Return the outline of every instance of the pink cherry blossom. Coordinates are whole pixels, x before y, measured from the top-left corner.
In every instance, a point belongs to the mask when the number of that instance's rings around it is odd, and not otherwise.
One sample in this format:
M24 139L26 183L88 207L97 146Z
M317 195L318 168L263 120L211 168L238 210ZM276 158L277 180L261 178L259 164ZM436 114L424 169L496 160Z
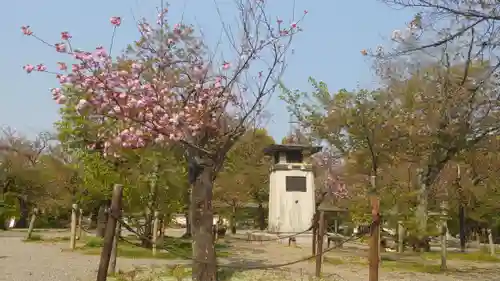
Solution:
M349 195L347 187L345 183L342 178L342 174L343 170L342 162L338 156L332 151L326 150L314 155L313 158L313 163L320 171L318 175L322 180L321 186L318 186L318 191L322 193L325 192L327 197L340 198L345 198Z
M23 33L23 34L28 36L33 34L33 32L31 31L29 26L22 26L21 29Z
M112 25L116 26L120 26L121 24L121 17L114 16L110 18L110 21Z
M68 41L71 37L68 32L61 32L61 38L64 43L51 44L37 37L33 37L48 46L54 46L57 52L65 52L73 61L68 63L58 62L56 67L66 73L49 72L44 64L24 66L25 72L37 71L55 75L60 86L51 90L52 98L59 104L63 104L74 98L70 104L76 104L75 110L81 114L89 114L119 121L120 126L109 128L101 136L105 142L106 153L113 156L115 147L137 148L152 143L178 142L194 139L201 134L214 136L220 129L220 114L231 108L236 108L245 104L248 97L241 97L242 92L238 91L229 83L237 83L237 77L227 77L229 68L236 67L240 64L223 61L221 69L214 69L212 65L212 57L207 56L201 41L196 39L190 26L178 23L165 33L165 41L169 46L161 58L151 46L157 43L155 36L149 36L169 27L162 24L154 28L145 22L138 23L141 38L135 41L139 55L126 53L116 58L112 57L104 47L100 46L90 51L71 49ZM281 37L289 36L300 31L289 27L279 31L269 30L268 39L257 41L254 52L244 50L241 56L250 62L260 57L259 53L266 49L275 50L280 44ZM121 25L121 17L111 17L110 22L116 28ZM76 89L78 93L67 95L62 89ZM26 26L22 28L24 34L31 35L30 27ZM248 69L247 64L242 71L235 69L236 76ZM188 50L189 56L182 55L181 49ZM126 62L128 67L121 67L120 62ZM263 76L262 72L258 72L259 77Z
M66 52L66 45L63 43L59 43L55 44L56 51L59 52L63 53Z
M65 96L61 96L55 100L57 104L61 105L65 103L67 99Z
M27 73L31 73L35 68L33 65L29 64L25 65L23 68Z
M291 28L297 28L297 23L292 23L291 26Z
M65 31L63 32L61 32L61 39L64 41L66 41L70 39L71 38L73 37L68 33L70 32Z
M62 62L57 62L57 63L59 70L65 71L66 69L67 71L67 67L66 63Z
M45 65L43 64L39 64L36 66L36 70L42 72L46 71L47 69Z

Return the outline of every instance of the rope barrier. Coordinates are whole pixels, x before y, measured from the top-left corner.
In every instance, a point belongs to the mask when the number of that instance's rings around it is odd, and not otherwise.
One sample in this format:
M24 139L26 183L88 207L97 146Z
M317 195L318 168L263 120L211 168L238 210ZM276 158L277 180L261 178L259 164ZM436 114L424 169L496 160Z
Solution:
M351 241L358 239L362 236L369 233L369 231L353 234L353 235L329 248L325 249L314 255L306 256L296 260L284 263L266 265L256 266L238 266L226 264L214 263L207 261L195 259L175 251L171 247L170 249L164 245L163 249L168 251L170 253L184 259L194 261L192 262L200 263L208 265L215 265L219 267L226 268L245 270L275 269L296 264L315 258L320 255L323 255L340 247L344 244ZM119 218L115 217L125 228L134 234L138 236L138 233L132 229L129 225L125 223ZM120 240L124 241L132 245L139 247L148 249L147 247L143 247L142 245L134 243L121 236L120 235ZM153 242L147 237L143 237L137 236L141 240L145 240L149 242Z

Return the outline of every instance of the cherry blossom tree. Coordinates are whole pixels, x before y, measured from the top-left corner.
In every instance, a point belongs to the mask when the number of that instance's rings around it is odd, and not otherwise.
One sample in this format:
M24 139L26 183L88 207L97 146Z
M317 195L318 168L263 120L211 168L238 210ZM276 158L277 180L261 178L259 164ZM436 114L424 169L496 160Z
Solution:
M100 116L113 124L101 128L99 136L104 142L104 150L107 156L119 158L120 148L139 148L152 143L182 146L188 164L191 199L190 213L192 225L193 247L193 280L216 281L216 260L211 231L213 218L212 203L212 193L213 183L223 163L227 153L240 136L245 132L249 124L264 111L264 103L274 91L286 67L286 58L294 35L301 31L300 23L308 11L304 11L301 18L288 24L278 18L274 23L266 12L266 3L262 0L238 0L236 4L240 17L239 24L240 34L232 34L227 24L223 23L223 30L229 41L233 54L229 55L208 50L192 27L183 22L170 24L167 19L167 9L160 9L156 26L143 20L137 23L141 37L127 51L115 57L110 54L112 45L108 50L101 45L91 52L73 48L73 38L69 32L61 32L61 42L53 44L42 39L28 26L21 27L23 33L60 53L64 53L73 58L74 63L56 62L58 70L54 71L42 64L24 66L26 73L39 72L54 75L62 87L52 89L52 97L58 104L63 104L70 98L78 97L77 111L83 115ZM113 37L122 21L121 17L112 17ZM223 57L220 61L214 58ZM241 38L239 42L234 38Z
M340 155L331 149L328 149L314 155L312 160L315 167L318 181L316 185L316 193L317 203L326 200L334 200L334 201L348 197L348 192L345 181L343 179L342 159Z

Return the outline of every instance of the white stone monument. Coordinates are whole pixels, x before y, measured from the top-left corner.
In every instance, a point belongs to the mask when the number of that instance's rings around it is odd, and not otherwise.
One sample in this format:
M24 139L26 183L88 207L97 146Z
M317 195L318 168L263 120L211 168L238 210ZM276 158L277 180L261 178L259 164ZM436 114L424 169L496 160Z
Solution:
M315 194L314 177L312 164L304 162L304 158L320 151L321 147L316 147L288 144L290 145L272 145L265 149L265 153L273 157L273 164L270 171L269 188L269 201L268 232L280 235L291 234L308 230L311 225L315 210Z

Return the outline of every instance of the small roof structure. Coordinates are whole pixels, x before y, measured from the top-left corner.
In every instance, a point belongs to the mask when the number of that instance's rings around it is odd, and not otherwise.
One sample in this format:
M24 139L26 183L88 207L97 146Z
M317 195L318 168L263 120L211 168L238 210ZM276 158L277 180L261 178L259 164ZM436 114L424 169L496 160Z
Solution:
M264 149L264 153L271 156L278 152L300 151L310 155L314 154L322 150L322 146L314 146L295 144L274 144L269 146Z

